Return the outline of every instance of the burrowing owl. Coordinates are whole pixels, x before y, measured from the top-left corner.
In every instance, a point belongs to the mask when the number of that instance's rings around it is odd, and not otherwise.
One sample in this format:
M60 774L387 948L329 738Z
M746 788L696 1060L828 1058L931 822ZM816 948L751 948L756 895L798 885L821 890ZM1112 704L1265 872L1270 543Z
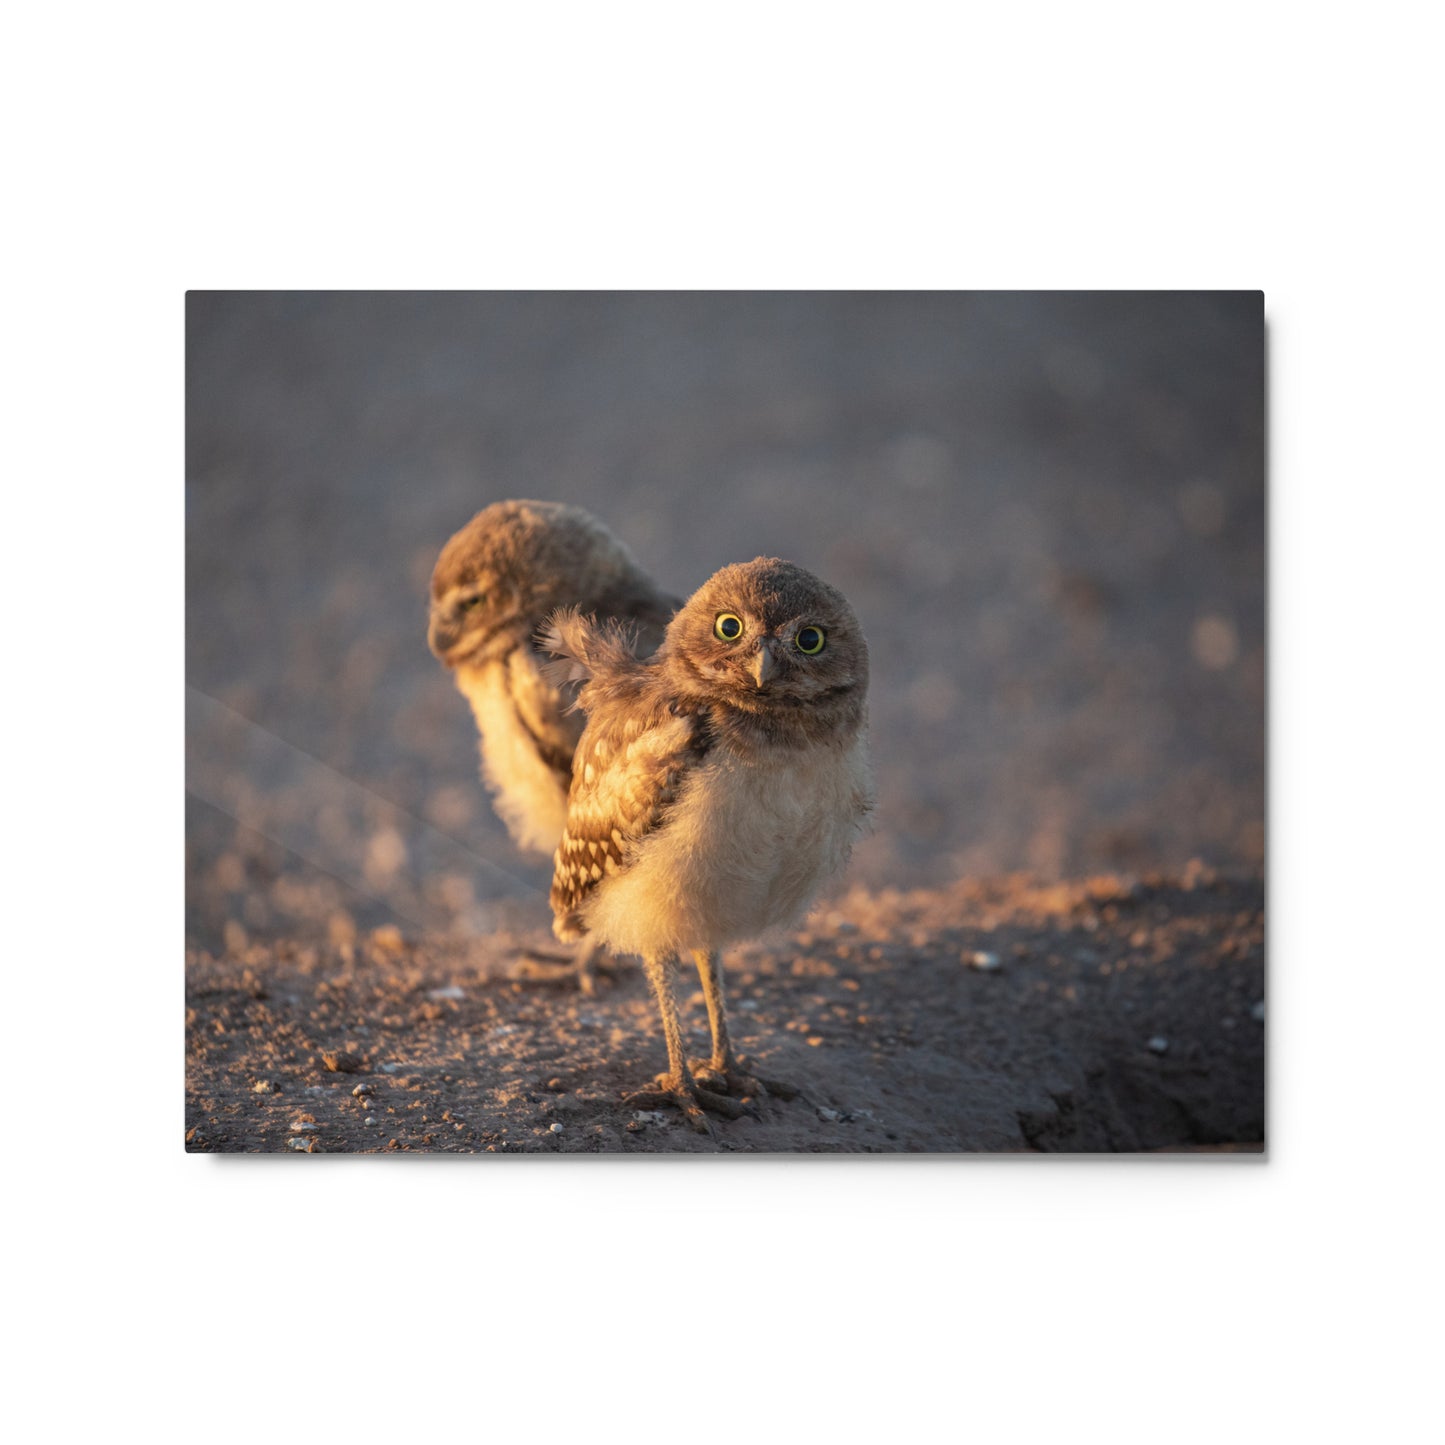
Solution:
M749 1076L729 1041L719 949L726 943L795 919L821 885L842 867L873 800L865 718L869 652L856 616L843 594L792 562L762 558L718 571L677 612L655 657L640 661L619 629L592 624L572 609L555 617L542 640L561 660L548 669L558 683L584 682L579 701L588 722L576 752L566 825L556 855L551 899L559 938L590 936L643 959L660 1007L669 1063L656 1091L633 1096L639 1106L669 1099L705 1130L704 1106L733 1117L744 1109L735 1096L768 1091L768 1081ZM670 980L675 959L689 951L700 973L712 1030L713 1056L688 1064Z
M483 778L514 841L526 852L551 857L563 832L574 750L585 721L571 709L577 687L554 684L543 676L534 637L547 615L563 605L630 625L640 652L649 655L660 642L679 600L661 591L608 528L582 509L553 502L508 499L483 509L444 545L431 579L429 643L471 705L480 739ZM590 950L585 951L581 975L586 985Z

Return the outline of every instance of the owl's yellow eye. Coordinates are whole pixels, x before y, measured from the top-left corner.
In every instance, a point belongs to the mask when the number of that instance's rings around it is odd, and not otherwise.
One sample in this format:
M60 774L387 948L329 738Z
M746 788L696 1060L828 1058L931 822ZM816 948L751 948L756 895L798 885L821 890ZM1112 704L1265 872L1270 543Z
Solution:
M737 615L730 613L723 613L718 616L715 622L714 632L719 639L730 642L736 640L742 635L744 628L743 622Z
M825 643L825 635L822 629L814 626L808 626L799 630L795 636L795 643L799 650L810 656L818 654L823 650Z

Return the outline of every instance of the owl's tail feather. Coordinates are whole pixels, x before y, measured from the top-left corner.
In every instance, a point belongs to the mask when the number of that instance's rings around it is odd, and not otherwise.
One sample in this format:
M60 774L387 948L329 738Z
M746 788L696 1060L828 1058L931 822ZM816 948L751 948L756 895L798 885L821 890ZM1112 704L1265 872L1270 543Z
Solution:
M559 689L596 679L605 680L637 666L635 626L613 620L599 623L595 616L584 616L576 606L562 608L552 613L537 634L538 647L553 657L542 664L543 675L550 684Z

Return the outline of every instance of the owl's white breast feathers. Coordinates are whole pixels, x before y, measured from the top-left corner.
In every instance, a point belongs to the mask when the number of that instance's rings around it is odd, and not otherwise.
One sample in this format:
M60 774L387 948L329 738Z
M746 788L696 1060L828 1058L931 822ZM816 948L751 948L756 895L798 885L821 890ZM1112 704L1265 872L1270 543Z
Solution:
M861 732L849 745L799 749L762 746L745 758L720 745L683 771L663 824L624 850L623 867L613 870L584 898L578 910L589 931L617 951L656 956L712 947L794 920L826 881L841 871L873 800L865 734ZM625 768L613 770L623 775L605 782L622 799L629 786Z
M546 748L568 758L583 727L580 717L562 717L562 701L542 677L530 653L519 648L507 657L478 667L460 667L455 674L457 686L470 703L479 731L483 778L493 795L494 805L518 846L545 856L551 856L566 824L566 776L543 754Z

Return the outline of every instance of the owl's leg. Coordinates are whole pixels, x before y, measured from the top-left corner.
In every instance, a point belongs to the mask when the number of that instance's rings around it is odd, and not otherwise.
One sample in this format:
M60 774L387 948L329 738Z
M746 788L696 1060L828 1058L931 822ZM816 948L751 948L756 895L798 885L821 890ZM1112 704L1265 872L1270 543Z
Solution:
M712 1058L705 1062L699 1061L700 1067L715 1075L725 1075L736 1067L736 1060L732 1051L728 1029L722 971L720 960L714 951L698 949L692 955L700 976L707 1008L713 1044ZM727 1086L725 1076L722 1081L723 1088Z
M696 1061L697 1080L707 1087L747 1095L775 1094L784 1099L793 1099L799 1091L792 1086L778 1081L755 1076L733 1051L728 1030L722 967L716 950L693 950L693 958L698 970L708 1011L714 1050L709 1061Z
M590 996L595 990L596 971L595 960L599 945L595 937L588 935L583 940L578 949L575 966L578 984L581 992Z
M705 1107L733 1118L748 1111L737 1101L698 1087L689 1067L683 1046L682 1032L672 985L672 960L647 957L642 961L657 998L669 1060L668 1072L656 1078L657 1089L627 1096L623 1103L633 1107L648 1108L669 1102L681 1109L696 1130L712 1133L704 1111Z

